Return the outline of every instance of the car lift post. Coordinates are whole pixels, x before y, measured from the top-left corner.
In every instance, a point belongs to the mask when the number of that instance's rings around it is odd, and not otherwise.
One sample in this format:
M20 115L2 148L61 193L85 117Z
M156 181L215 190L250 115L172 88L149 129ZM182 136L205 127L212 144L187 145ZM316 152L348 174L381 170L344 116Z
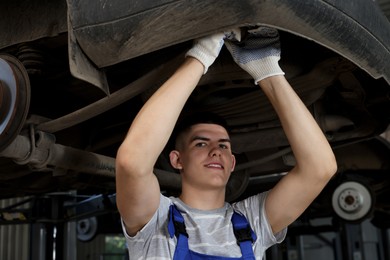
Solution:
M0 210L0 225L30 224L30 233L29 260L52 260L77 259L77 224L79 220L84 220L93 216L97 216L112 213L117 214L116 203L116 198L115 194L109 195L100 195L90 196L77 202L78 197L74 192L68 193L60 193L46 194L42 196L33 197L22 202ZM20 205L28 205L28 208L18 209ZM82 234L84 237L92 234ZM115 225L110 225L111 228Z

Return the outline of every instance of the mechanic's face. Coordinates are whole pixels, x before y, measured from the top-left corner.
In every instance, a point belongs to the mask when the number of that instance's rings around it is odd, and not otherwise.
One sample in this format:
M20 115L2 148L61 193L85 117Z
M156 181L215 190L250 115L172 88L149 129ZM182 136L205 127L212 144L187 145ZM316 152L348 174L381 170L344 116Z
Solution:
M185 182L189 185L196 185L196 187L201 189L216 188L220 188L225 187L232 171L235 165L235 158L232 153L230 140L226 129L219 125L213 124L195 124L188 132L183 135L178 150L171 151L170 158L171 162L174 168L179 169L182 175L183 183Z

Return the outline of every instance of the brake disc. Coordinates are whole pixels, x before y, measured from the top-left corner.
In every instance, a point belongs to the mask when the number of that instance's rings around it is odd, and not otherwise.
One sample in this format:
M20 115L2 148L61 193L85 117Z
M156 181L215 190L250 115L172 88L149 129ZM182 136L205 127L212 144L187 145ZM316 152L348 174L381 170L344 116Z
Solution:
M80 241L87 242L91 240L96 236L98 228L98 222L96 216L85 219L79 220L77 223L77 229L76 227L77 233L77 237Z
M367 187L358 182L354 181L346 181L337 187L334 191L332 198L332 206L336 214L343 220L355 222L360 221L364 219L369 216L373 208L373 201L372 196L370 192Z
M20 132L25 122L28 113L30 101L30 84L27 72L23 65L18 59L6 54L0 54L0 152L10 144Z

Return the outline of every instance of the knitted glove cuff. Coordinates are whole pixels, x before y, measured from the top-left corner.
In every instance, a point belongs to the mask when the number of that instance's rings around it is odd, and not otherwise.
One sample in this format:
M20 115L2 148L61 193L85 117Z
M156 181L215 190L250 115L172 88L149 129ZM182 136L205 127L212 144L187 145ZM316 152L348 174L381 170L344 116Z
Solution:
M245 64L240 65L253 77L254 81L254 84L257 84L261 80L271 76L280 75L285 75L285 74L278 64L278 62L280 58L279 56L268 56L258 60L251 61ZM258 65L261 64L261 66Z
M192 48L186 53L185 57L190 56L197 59L198 60L203 64L204 68L204 75L208 70L209 66L211 66L217 57L224 43L223 37L223 33L222 36L214 38L215 39L209 38L211 39L207 41L203 39L204 40L197 40Z

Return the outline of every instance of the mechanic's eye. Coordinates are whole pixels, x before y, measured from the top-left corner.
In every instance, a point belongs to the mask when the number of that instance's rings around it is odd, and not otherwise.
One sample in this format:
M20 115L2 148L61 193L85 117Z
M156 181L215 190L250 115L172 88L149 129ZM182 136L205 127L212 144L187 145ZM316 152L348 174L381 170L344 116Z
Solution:
M198 143L196 143L195 146L198 147L202 147L206 146L206 143L202 142Z
M229 149L229 146L224 144L220 144L220 146L219 144L220 148L225 149Z

